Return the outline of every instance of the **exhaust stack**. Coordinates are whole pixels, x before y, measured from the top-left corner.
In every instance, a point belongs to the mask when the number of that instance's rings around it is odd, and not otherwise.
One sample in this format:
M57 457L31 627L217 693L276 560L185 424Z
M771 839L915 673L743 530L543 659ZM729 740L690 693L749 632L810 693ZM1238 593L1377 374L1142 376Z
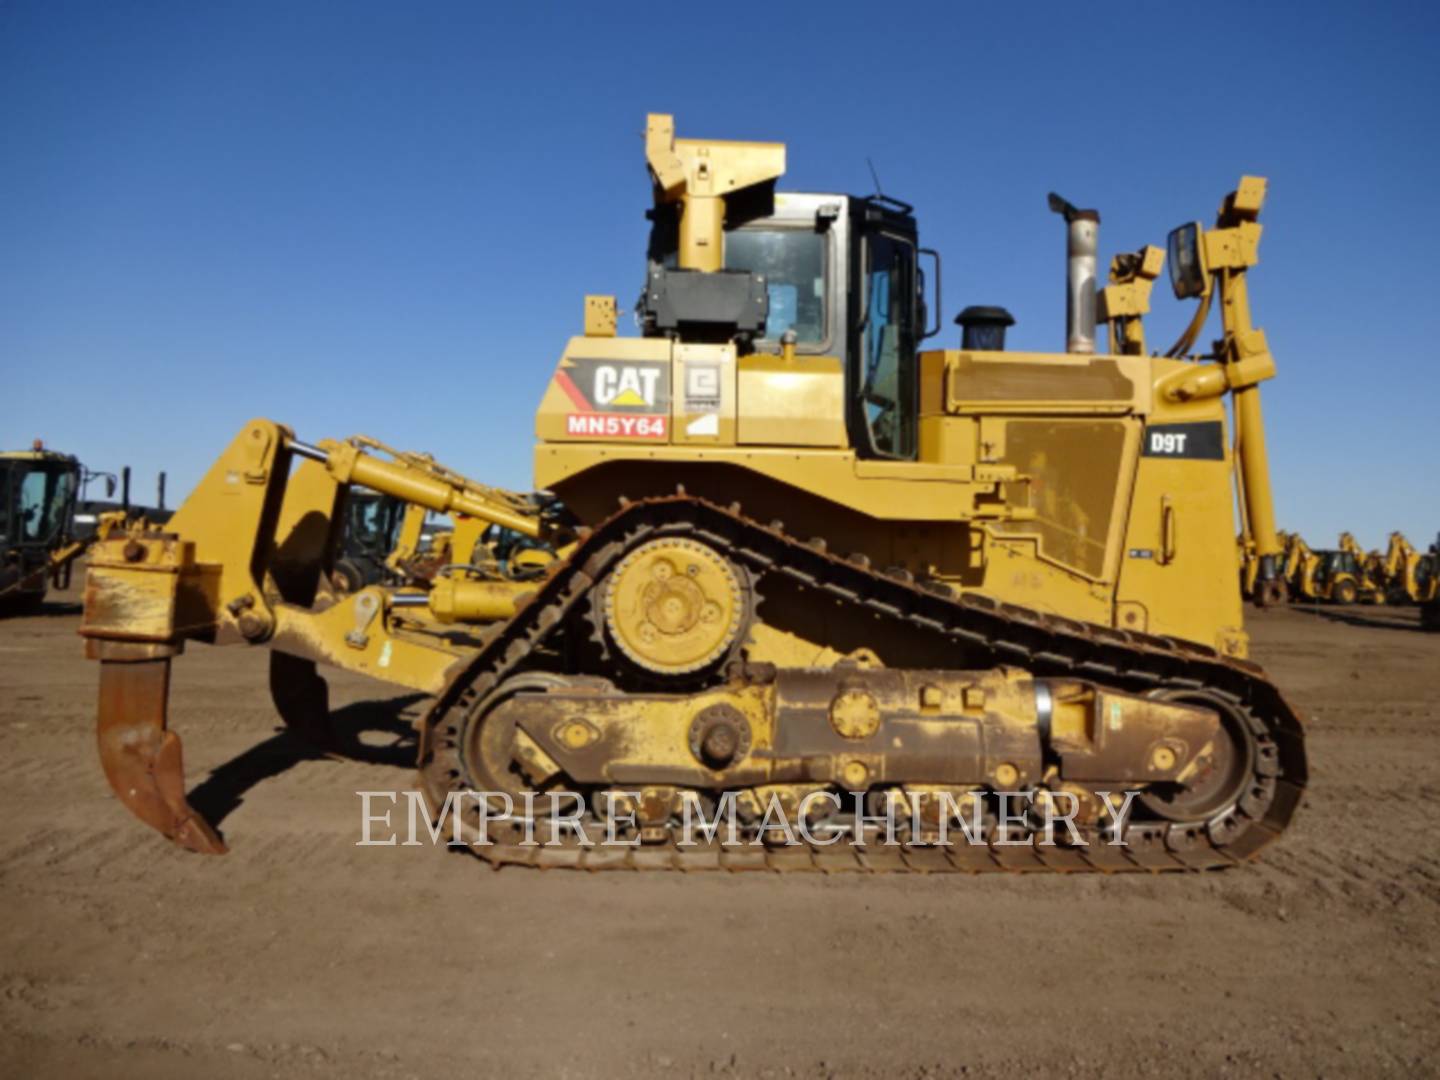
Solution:
M1096 327L1098 233L1100 218L1098 210L1078 208L1053 192L1048 197L1049 208L1063 217L1067 224L1067 305L1066 352L1092 355L1095 351Z

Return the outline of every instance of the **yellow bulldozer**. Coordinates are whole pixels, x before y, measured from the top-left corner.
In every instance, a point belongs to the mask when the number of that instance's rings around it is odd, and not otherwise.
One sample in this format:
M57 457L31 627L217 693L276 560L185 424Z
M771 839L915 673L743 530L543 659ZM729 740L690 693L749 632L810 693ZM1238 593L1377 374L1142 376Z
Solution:
M248 422L162 532L137 530L105 542L90 561L82 634L100 667L99 754L115 794L138 817L184 847L218 854L225 842L186 802L179 741L165 710L171 661L189 644L268 646L277 711L303 734L324 729L327 664L434 695L419 728L419 785L436 826L490 862L586 868L1158 871L1229 866L1252 858L1290 823L1308 776L1300 718L1247 654L1234 532L1236 499L1262 591L1281 581L1259 389L1276 371L1264 334L1251 323L1246 274L1257 262L1265 181L1247 176L1223 201L1213 228L1192 221L1169 235L1169 275L1176 297L1198 301L1191 325L1164 357L1146 353L1142 320L1168 252L1153 246L1114 259L1107 285L1096 282L1099 214L1050 196L1064 222L1068 271L1066 352L1007 351L1008 312L982 304L961 311L959 348L921 348L941 330L940 256L922 246L913 207L891 197L777 191L787 160L784 144L677 138L671 116L650 115L644 141L654 200L637 337L619 336L614 297L586 297L582 332L566 343L537 410L534 496L476 487L422 458L385 452L370 439L308 442L273 420ZM346 498L361 488L530 539L546 554L537 572L462 566L421 585L369 585L341 598L329 585ZM736 832L690 842L681 825L693 811L735 814ZM573 821L625 843L594 843L595 831L535 822L534 805L572 797ZM1217 299L1224 335L1205 356L1191 351ZM1053 809L1071 826L1046 844ZM957 823L968 842L942 842Z

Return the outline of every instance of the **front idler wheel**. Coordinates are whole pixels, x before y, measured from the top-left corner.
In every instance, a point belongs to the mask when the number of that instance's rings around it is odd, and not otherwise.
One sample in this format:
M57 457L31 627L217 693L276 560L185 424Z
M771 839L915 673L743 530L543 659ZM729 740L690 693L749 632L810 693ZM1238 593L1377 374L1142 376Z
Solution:
M1225 813L1240 803L1260 777L1257 771L1261 751L1241 711L1219 696L1203 691L1169 691L1158 695L1161 700L1201 706L1215 711L1221 719L1216 738L1182 773L1184 784L1166 784L1141 792L1137 801L1153 816L1173 823L1204 823Z

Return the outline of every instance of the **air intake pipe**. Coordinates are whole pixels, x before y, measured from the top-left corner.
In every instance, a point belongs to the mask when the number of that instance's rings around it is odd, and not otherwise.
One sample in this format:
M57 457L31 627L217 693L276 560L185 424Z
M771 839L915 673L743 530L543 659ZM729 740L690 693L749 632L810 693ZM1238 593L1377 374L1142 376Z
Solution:
M1053 192L1048 195L1049 208L1063 217L1067 225L1067 312L1066 349L1068 353L1091 354L1095 352L1096 328L1098 231L1100 222L1099 211L1091 209L1079 209Z

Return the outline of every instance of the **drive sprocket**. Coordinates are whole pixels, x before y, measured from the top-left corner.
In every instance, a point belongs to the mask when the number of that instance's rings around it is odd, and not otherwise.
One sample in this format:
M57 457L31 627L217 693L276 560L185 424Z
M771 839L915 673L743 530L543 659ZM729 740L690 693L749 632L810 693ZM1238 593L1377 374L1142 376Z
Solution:
M752 597L747 578L729 560L704 542L682 537L663 537L640 544L625 555L602 586L603 621L606 638L630 661L647 672L668 676L685 674L705 669L731 653L747 632L752 612Z

